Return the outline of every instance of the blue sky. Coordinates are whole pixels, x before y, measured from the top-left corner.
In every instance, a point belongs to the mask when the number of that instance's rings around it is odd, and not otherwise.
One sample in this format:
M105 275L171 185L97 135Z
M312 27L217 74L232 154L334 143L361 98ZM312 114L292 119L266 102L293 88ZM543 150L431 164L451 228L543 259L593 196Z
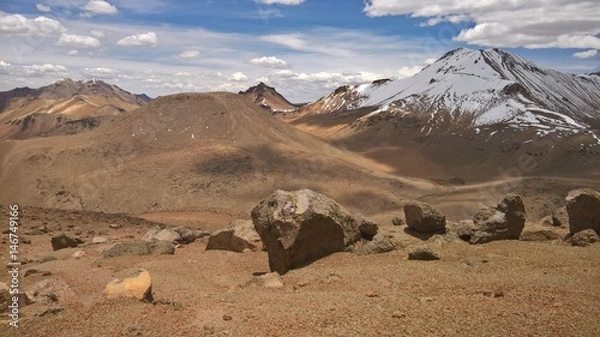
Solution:
M155 96L184 91L242 90L261 81L274 86L292 101L309 101L326 94L340 85L368 82L378 78L400 78L410 76L451 49L458 47L479 48L499 47L522 55L542 66L573 73L600 72L600 8L596 1L562 0L529 1L401 0L212 0L184 1L80 0L10 1L0 2L0 42L4 47L0 49L0 91L20 86L38 87L64 77L79 79L99 78L133 92Z

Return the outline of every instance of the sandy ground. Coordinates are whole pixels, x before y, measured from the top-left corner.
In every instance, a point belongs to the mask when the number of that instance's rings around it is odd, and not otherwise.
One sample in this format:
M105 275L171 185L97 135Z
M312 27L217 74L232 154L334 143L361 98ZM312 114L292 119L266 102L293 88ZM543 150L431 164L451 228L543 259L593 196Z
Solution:
M258 281L260 275L269 272L266 252L238 253L223 251L205 251L206 239L176 249L175 255L105 258L100 255L102 250L117 241L140 237L155 224L98 213L80 213L24 208L22 233L45 224L51 232L43 235L23 235L32 242L20 246L22 257L29 261L21 270L35 269L52 273L47 276L37 273L21 279L23 289L46 279L62 279L68 286L71 296L59 305L65 310L40 317L32 317L39 308L34 305L23 308L19 330L0 325L0 336L355 336L600 336L600 243L581 249L556 242L546 243L506 241L473 246L458 240L440 244L441 261L407 261L405 248L422 241L405 233L402 228L383 223L382 230L392 236L399 245L398 250L384 254L361 256L348 253L337 253L282 276L283 288L267 288ZM155 305L134 300L105 300L101 292L111 279L135 275L140 267L147 269L152 276L154 297L164 303ZM225 226L228 220L227 215L206 213L154 214L145 217L198 228ZM109 243L52 251L50 237L59 233L78 233L88 244L94 234L110 238ZM5 240L0 246L0 258L6 262L8 246ZM88 255L76 260L70 256L81 248ZM110 223L122 224L120 229L109 229ZM46 256L53 256L57 260L40 262ZM4 274L0 281L9 281Z

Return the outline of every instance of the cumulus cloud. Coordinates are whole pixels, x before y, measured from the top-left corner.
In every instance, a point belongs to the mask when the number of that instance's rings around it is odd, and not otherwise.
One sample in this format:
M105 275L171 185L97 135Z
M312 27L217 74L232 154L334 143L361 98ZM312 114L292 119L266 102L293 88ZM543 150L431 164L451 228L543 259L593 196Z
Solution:
M66 31L65 27L58 21L41 16L34 19L30 19L18 14L10 14L10 15L0 11L0 34L17 35L48 36L54 35Z
M85 11L82 16L86 17L90 17L96 15L112 15L118 13L117 8L113 5L103 0L92 0L88 2L84 6L80 8Z
M265 56L258 58L254 58L249 61L250 64L263 67L274 68L288 68L288 64L285 61L274 56Z
M95 67L93 68L86 68L82 69L81 73L87 78L107 79L111 79L115 77L119 72L115 69L103 67Z
M51 7L47 5L43 4L36 4L36 9L41 12L51 12Z
M64 77L68 76L69 72L67 68L61 65L47 63L45 64L17 65L12 65L9 63L0 60L0 73L14 76L19 77Z
M372 0L365 3L364 11L368 17L378 17L392 15L406 15L426 19L425 25L433 26L443 22L454 24L462 22L474 22L473 27L462 30L454 26L449 27L454 30L454 40L476 45L498 47L553 48L600 48L600 40L597 36L600 32L600 8L595 1L583 0L546 0L541 4L535 1L507 1L499 0L477 1L450 0L442 2L435 0Z
M2 60L0 60L0 68L2 68L9 67L11 64Z
M597 55L598 51L594 49L589 50L580 52L577 52L573 54L573 57L580 58L580 59L591 58Z
M128 36L118 41L117 44L121 46L150 46L154 47L158 45L158 40L157 35L153 32L149 32L145 33L137 34Z
M99 48L101 45L100 41L94 37L81 35L67 34L63 33L56 44L60 46L65 46L83 48Z
M74 49L75 50L71 50L67 52L68 57L69 56L73 56L72 57L78 56L79 52L78 50Z
M227 79L231 81L240 82L247 81L248 79L248 78L244 73L240 72L235 72L237 73L234 73Z
M304 0L255 0L255 2L262 4L270 5L274 4L289 5L297 5L301 4L306 1Z
M185 50L178 55L179 57L185 59L189 59L197 57L201 54L200 53L198 50Z

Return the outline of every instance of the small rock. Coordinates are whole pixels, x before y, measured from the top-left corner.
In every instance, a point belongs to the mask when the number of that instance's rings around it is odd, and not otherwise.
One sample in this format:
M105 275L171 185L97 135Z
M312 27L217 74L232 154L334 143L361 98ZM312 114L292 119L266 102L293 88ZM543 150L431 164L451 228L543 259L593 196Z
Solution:
M150 247L152 254L157 255L172 255L174 254L176 249L174 244L170 241L155 241L150 243Z
M224 314L223 316L223 320L226 321L230 321L232 320L232 316L227 314Z
M586 229L573 234L570 240L573 246L585 247L590 245L596 242L600 241L600 238L594 229Z
M424 260L422 261L438 260L440 259L439 255L432 247L428 246L416 246L418 247L413 247L408 250L408 259L411 260Z
M400 217L394 217L392 220L392 224L395 226L404 226L405 224L404 220Z
M446 223L445 215L440 212L440 211L425 203L417 201L412 201L405 205L404 209L407 225L409 228L421 233L436 233L445 231Z
M22 237L20 241L21 243L26 244L31 244L31 240L28 238Z
M359 226L358 228L362 236L369 239L369 240L375 236L378 232L379 229L377 224L374 223L363 218L362 216L358 215L357 217L359 220Z
M370 241L364 240L356 243L351 247L350 251L359 255L376 254L388 252L393 251L396 247L394 243L391 240L380 233L375 235Z
M132 297L142 301L151 302L153 301L152 288L152 282L151 277L147 270L142 269L138 275L130 278L126 278L122 280L116 279L110 282L106 287L103 294L109 299L121 297Z
M35 269L31 268L33 269L29 269L24 272L23 277L27 277L33 275L33 274L42 273L39 270Z
M552 219L552 225L556 227L567 228L569 228L569 217L566 206L563 206L553 212L551 217Z
M227 250L237 252L243 252L245 248L253 251L257 251L261 245L261 241L260 237L256 231L252 222L247 220L236 220L229 224L228 228L216 231L210 236L205 250Z
M99 244L108 242L108 238L104 237L97 236L92 239L92 243L95 244Z
M76 259L79 259L85 256L86 256L86 252L82 250L77 250L79 251L74 252L71 256Z
M121 225L119 224L111 223L113 224L109 224L109 228L113 229L117 229L121 228Z
M62 235L55 236L51 238L51 242L53 250L58 250L66 248L74 248L78 246L78 244L83 243L83 241L82 240L78 238L74 238L70 237L65 234L60 234Z
M396 312L392 313L392 317L394 318L398 318L398 319L402 318L406 318L406 314L398 311L394 311Z
M102 253L105 258L127 255L150 255L152 252L151 247L149 242L141 240L132 240L118 243L109 248L105 249Z
M545 226L535 225L530 226L526 226L523 230L520 237L520 241L549 241L561 239L566 236L568 230L559 228Z

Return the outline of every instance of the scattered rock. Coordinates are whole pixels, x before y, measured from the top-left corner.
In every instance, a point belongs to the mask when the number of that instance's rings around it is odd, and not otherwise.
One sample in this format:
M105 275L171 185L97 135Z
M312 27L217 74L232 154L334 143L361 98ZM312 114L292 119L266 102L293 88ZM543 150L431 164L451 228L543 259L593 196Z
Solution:
M552 225L556 227L569 228L569 217L566 206L564 206L554 211L553 212L551 217L552 219Z
M358 228L363 238L368 238L366 239L370 240L377 234L379 229L377 224L374 223L365 219L361 216L357 216L357 222L359 223L359 227Z
M270 272L272 273L267 273L260 275L256 275L250 280L241 286L243 287L256 286L260 286L272 289L283 288L284 284L282 279L280 275L276 272Z
M350 251L359 255L374 254L389 252L395 250L396 246L393 242L382 234L376 234L370 241L366 240L359 241L353 245Z
M86 252L82 250L79 250L77 251L71 255L74 258L79 259L85 256L86 256Z
M175 242L181 244L188 244L193 242L197 239L206 236L210 235L210 233L202 231L187 229L189 228L166 228L162 229L157 227L151 229L143 236L143 240L148 241L166 241Z
M152 288L152 282L151 277L147 270L142 269L138 275L130 278L126 278L122 280L116 279L110 282L106 287L103 294L109 299L124 297L132 297L142 301L151 302L153 301Z
M525 223L525 207L521 198L516 194L512 193L505 196L501 202L494 208L490 208L481 210L473 217L473 222L476 227L476 231L470 239L470 243L477 244L498 240L515 240L519 239L523 230Z
M97 236L92 239L92 243L95 244L99 244L108 242L108 238L104 237Z
M394 217L392 220L392 224L395 226L403 226L405 225L405 221L400 217Z
M172 241L155 241L150 243L150 249L153 255L173 255L175 252L176 247L175 246Z
M141 240L133 240L117 243L111 247L106 249L102 253L102 255L107 258L120 256L127 255L150 255L152 252L151 247L149 242Z
M52 247L54 251L66 248L74 248L78 246L78 244L85 242L78 238L73 238L64 234L60 234L60 235L52 237L51 240Z
M396 318L400 319L401 318L406 318L406 314L398 311L396 311L392 313L392 318Z
M436 250L429 246L419 246L413 247L408 249L408 260L421 260L425 261L434 260L438 260L440 259L439 255Z
M409 228L421 233L436 233L445 231L446 222L445 215L431 206L425 203L417 201L413 201L403 206L407 224Z
M462 220L458 222L448 222L448 230L461 240L469 242L474 234L477 228L472 220Z
M591 189L586 189L571 190L566 197L567 203L566 209L568 214L570 233L574 234L586 229L593 229L596 233L600 232L600 193Z
M31 268L33 269L29 269L24 272L23 277L27 277L35 274L41 273L41 271L37 269Z
M223 316L223 320L226 321L230 321L232 320L232 316L227 314L224 314Z
M21 243L26 244L31 244L31 240L28 238L22 237L20 241Z
M261 240L252 222L248 220L235 220L229 224L227 228L216 231L209 237L206 250L227 250L237 252L242 252L246 249L253 251L257 251L261 245Z
M536 225L530 226L525 226L521 234L520 239L522 241L551 241L561 239L567 234L566 230L552 227Z
M358 224L352 215L343 207L333 200L326 196L307 189L290 192L278 190L254 208L251 213L255 227L263 242L268 253L270 270L282 274L291 269L300 267L332 253L344 251L360 239Z
M597 232L592 229L586 229L573 234L569 241L570 241L573 246L585 247L594 243L600 241L600 237L598 236Z
M66 282L61 279L55 278L48 278L36 283L26 290L25 294L28 300L32 303L37 303L47 305L56 305L56 303L65 303L76 300L77 296L70 288Z
M113 224L109 224L109 228L113 229L117 229L121 228L121 225L120 224L116 224L112 223Z

